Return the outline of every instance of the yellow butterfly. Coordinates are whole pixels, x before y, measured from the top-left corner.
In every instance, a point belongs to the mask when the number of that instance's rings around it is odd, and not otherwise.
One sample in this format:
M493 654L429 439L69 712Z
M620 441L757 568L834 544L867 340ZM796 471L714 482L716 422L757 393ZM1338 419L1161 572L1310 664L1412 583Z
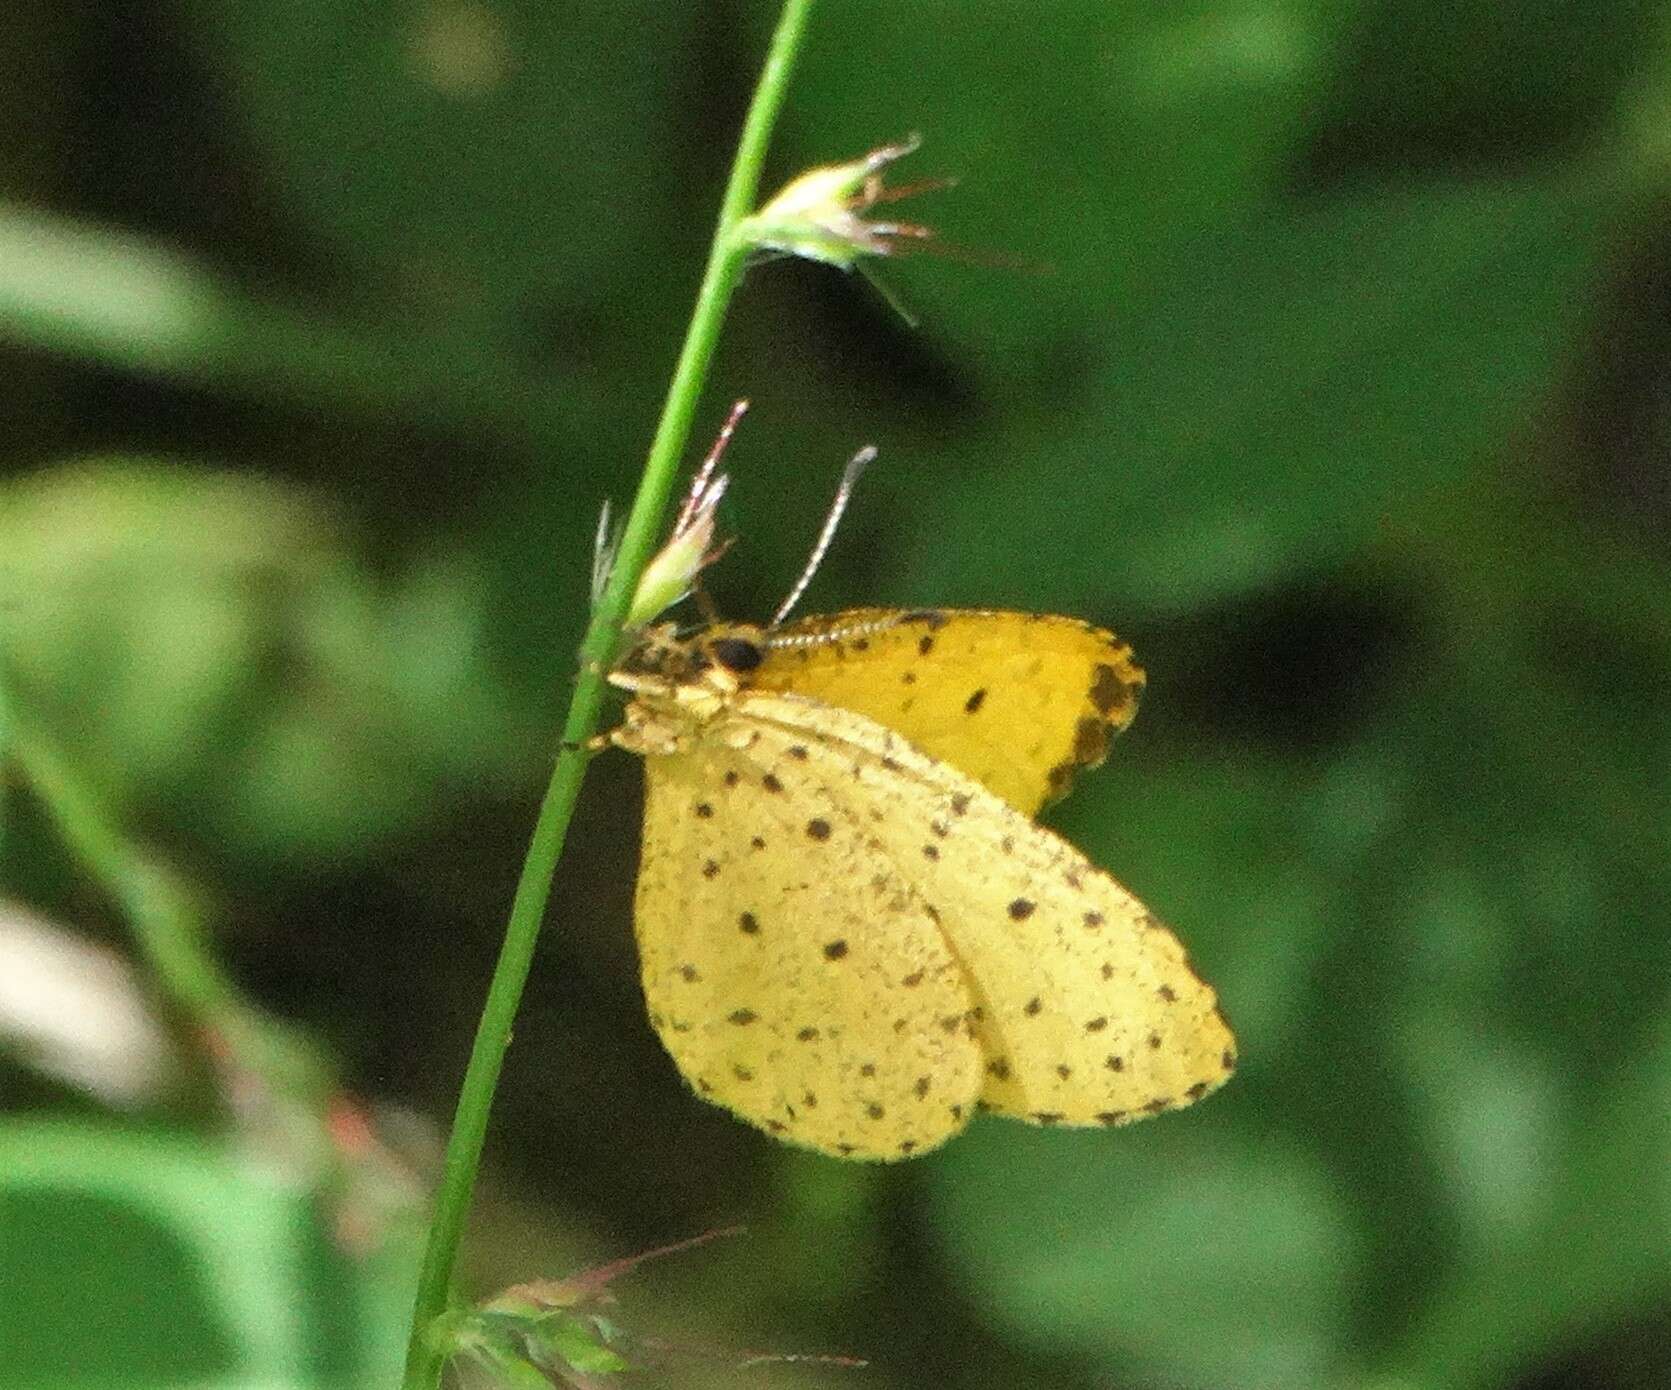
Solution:
M1221 1085L1235 1067L1235 1043L1211 989L1192 972L1180 941L1123 887L1031 816L1067 788L1076 769L1102 762L1109 738L1133 719L1144 679L1124 642L1079 620L1007 612L862 609L765 628L716 623L689 639L657 626L609 677L632 698L610 742L646 757L647 795L635 924L651 1023L698 1094L782 1139L844 1157L893 1160L938 1146L982 1108L1039 1124L1118 1125L1191 1103Z

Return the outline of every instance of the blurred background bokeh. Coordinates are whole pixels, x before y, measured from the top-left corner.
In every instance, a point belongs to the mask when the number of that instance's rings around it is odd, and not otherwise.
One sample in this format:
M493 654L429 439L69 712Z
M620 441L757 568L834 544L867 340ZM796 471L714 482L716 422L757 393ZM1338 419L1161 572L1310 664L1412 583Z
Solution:
M1235 0L1007 5L832 0L816 11L767 182L921 131L899 178L956 176L959 185L901 209L972 255L890 263L913 332L860 277L784 261L751 270L727 329L699 434L748 394L724 527L740 537L710 585L729 615L764 618L793 579L847 454L882 449L806 605L987 605L1081 615L1131 638L1151 677L1143 718L1049 819L1177 926L1239 1028L1242 1073L1200 1108L1117 1133L1040 1132L988 1119L935 1155L880 1169L784 1149L688 1093L645 1022L630 936L641 770L619 754L592 768L502 1086L465 1268L472 1295L742 1221L749 1232L642 1267L615 1286L646 1385L1641 1389L1671 1385L1671 7L1625 0ZM659 407L774 4L509 0L14 0L0 9L0 730L0 1383L8 1387L391 1385L421 1210L571 683L599 504L630 496ZM745 1350L864 1356L869 1369L737 1361Z

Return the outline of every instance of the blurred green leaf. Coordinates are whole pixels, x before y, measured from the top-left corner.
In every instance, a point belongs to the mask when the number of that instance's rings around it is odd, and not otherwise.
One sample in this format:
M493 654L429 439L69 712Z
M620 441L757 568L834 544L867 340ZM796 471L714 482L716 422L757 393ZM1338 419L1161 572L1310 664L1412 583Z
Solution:
M7 1296L0 1304L8 1385L19 1387L270 1386L351 1386L389 1383L398 1368L405 1287L369 1266L359 1268L329 1247L307 1193L216 1147L188 1139L69 1123L13 1119L0 1128L0 1251L4 1251Z
M257 296L211 268L155 241L0 203L0 341L115 365L135 373L317 408L327 403L346 413L382 411L455 427L493 427L510 440L521 439L553 409L556 394L548 383L535 393L515 362L435 334L327 316L318 303L307 309Z
M17 690L124 806L138 799L189 804L192 819L261 856L330 852L358 854L416 821L437 785L491 784L524 756L516 718L482 651L479 585L450 561L415 567L405 593L386 590L358 569L334 521L314 501L279 484L137 460L103 460L36 474L0 493L0 541L5 589L0 626Z
M1522 1187L1525 1213L1538 1219L1516 1221L1510 1229L1476 1228L1468 1258L1458 1261L1435 1293L1424 1316L1389 1355L1388 1363L1417 1383L1471 1385L1507 1383L1566 1346L1581 1343L1636 1314L1662 1306L1671 1290L1666 1273L1671 1251L1671 1010L1661 1015L1658 1035L1630 1045L1612 1084L1587 1100L1581 1121L1550 1115L1559 1152L1545 1155L1560 1161L1527 1175L1539 1182L1535 1196ZM1469 1187L1502 1173L1496 1152L1516 1127L1475 1093L1464 1121L1482 1143L1459 1154L1459 1176ZM1546 1079L1544 1102L1567 1100ZM1539 1097L1510 1094L1515 1109ZM1489 1206L1501 1208L1502 1195L1488 1191Z
M1042 1351L1070 1351L1143 1379L1246 1386L1326 1385L1346 1349L1347 1313L1337 1293L1351 1278L1357 1256L1345 1197L1300 1146L1233 1134L1203 1114L1113 1133L1043 1134L986 1122L937 1163L932 1196L938 1231L964 1292L1012 1336Z
M983 428L963 451L964 486L903 467L891 484L894 504L933 529L989 541L913 557L961 595L980 593L998 547L1048 551L1051 585L1064 599L1116 593L1145 612L1175 616L1266 588L1342 558L1370 539L1397 499L1458 482L1496 440L1515 429L1555 377L1594 271L1613 206L1603 190L1584 184L1533 183L1431 193L1402 192L1267 208L1234 228L1178 245L1173 263L1129 302L1094 305L1090 292L1052 326L1059 355L1077 359L1073 409L1056 397L1014 417L1009 429Z

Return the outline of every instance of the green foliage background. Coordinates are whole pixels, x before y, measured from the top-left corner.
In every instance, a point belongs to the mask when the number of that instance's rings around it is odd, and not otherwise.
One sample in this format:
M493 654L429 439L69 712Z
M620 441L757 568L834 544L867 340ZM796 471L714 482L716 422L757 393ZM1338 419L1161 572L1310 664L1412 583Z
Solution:
M1671 562L1668 558L1671 10L1649 3L1255 0L998 5L834 0L819 9L773 154L775 179L920 130L904 175L960 178L910 212L1004 269L922 257L887 268L923 325L909 331L859 278L785 262L752 270L728 328L706 418L748 394L727 525L741 537L711 585L730 614L764 617L796 572L842 460L862 441L882 450L809 604L985 605L1079 614L1130 636L1151 675L1143 719L1051 820L1179 927L1239 1028L1243 1072L1201 1109L1121 1133L1041 1133L988 1120L938 1154L881 1170L782 1149L686 1093L642 1016L628 925L640 773L620 757L593 768L508 1067L468 1265L476 1293L743 1219L751 1234L634 1274L614 1320L687 1347L836 1351L871 1358L869 1371L693 1359L640 1383L909 1386L1643 1387L1671 1384ZM0 10L0 625L9 706L52 738L105 813L197 888L226 968L263 1007L305 1031L352 1092L445 1123L567 694L598 505L632 490L701 263L720 182L775 7L765 3L558 5L525 0L157 0L131 5L23 0ZM331 1244L342 1184L251 1133L201 1066L164 1096L116 1117L16 1059L0 1070L0 1337L10 1386L392 1384L409 1272L410 1214L370 1259ZM122 921L21 786L6 798L4 898L131 954Z

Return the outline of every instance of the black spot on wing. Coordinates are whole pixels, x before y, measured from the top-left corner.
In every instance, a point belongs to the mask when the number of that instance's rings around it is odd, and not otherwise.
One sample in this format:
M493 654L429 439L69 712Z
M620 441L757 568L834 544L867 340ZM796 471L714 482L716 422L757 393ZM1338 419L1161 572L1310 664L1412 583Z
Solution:
M1104 717L1113 717L1116 711L1124 710L1134 702L1136 697L1135 687L1123 679L1111 664L1098 663L1094 669L1092 682L1088 694L1093 705Z
M1082 716L1076 724L1074 744L1074 758L1080 765L1091 766L1099 764L1106 758L1108 747L1108 726L1103 720L1093 716Z

